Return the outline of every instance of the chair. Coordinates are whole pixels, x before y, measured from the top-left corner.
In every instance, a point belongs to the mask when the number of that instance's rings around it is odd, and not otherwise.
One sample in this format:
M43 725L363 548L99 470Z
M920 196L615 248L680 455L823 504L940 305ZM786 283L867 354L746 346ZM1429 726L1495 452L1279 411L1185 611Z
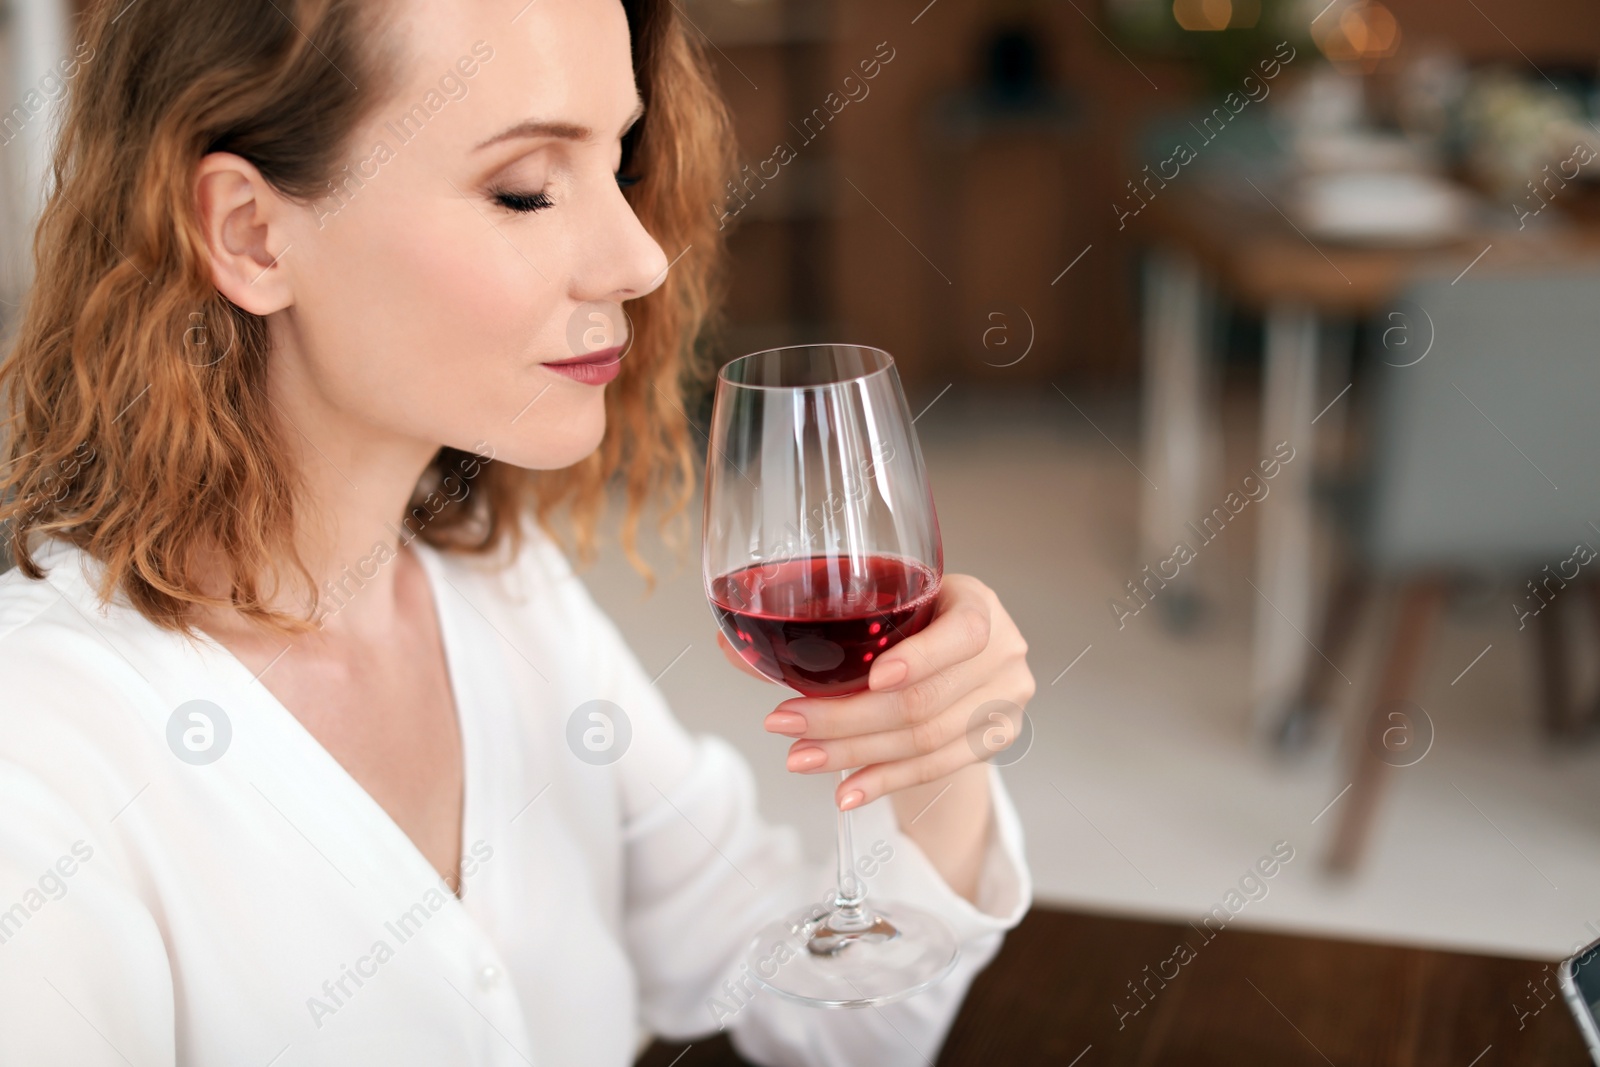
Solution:
M1371 421L1365 477L1340 510L1351 562L1329 598L1319 648L1278 738L1286 747L1302 736L1326 698L1335 668L1374 585L1395 586L1397 599L1362 729L1351 739L1352 788L1326 860L1331 870L1347 871L1359 862L1390 765L1405 765L1386 744L1418 724L1405 721L1430 635L1452 580L1466 574L1514 579L1524 594L1521 621L1538 641L1545 728L1554 736L1573 736L1586 725L1572 716L1560 628L1561 613L1588 598L1579 586L1600 572L1600 558L1581 563L1583 543L1600 550L1600 266L1495 277L1484 265L1467 277L1418 279L1394 313L1378 321L1370 375Z

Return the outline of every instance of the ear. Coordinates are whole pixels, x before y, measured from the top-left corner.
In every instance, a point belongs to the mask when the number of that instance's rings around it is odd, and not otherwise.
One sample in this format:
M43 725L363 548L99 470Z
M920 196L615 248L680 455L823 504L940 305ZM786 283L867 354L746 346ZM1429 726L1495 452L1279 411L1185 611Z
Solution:
M249 161L232 153L214 152L203 157L197 169L195 183L197 211L216 288L236 306L262 317L293 304L293 291L283 257L289 250L289 202L276 191Z

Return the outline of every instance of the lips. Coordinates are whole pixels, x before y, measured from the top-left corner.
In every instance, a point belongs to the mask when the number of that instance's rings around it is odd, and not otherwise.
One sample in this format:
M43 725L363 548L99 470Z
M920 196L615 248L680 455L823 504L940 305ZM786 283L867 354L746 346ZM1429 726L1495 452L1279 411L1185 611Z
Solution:
M542 365L552 372L584 384L601 385L614 379L620 372L624 346L614 346L588 355L557 361L546 362Z
M547 361L544 365L552 368L577 366L584 364L594 364L598 365L615 363L619 361L626 348L622 344L588 354L557 361Z

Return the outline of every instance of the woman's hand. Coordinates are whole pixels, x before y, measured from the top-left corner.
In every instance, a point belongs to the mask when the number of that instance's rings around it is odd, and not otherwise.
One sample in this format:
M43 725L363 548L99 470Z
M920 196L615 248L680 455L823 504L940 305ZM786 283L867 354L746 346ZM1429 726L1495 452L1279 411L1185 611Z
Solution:
M765 720L766 730L798 738L789 751L788 768L801 773L824 773L860 767L835 789L835 803L845 811L892 793L898 826L916 843L951 889L975 903L992 808L985 759L1013 742L1021 730L1022 709L1036 689L1025 659L1027 644L992 590L971 575L944 575L932 620L923 630L892 647L872 665L868 691L835 698L798 697L783 701ZM753 675L760 676L719 633L719 643L730 660Z
M944 576L933 619L923 630L890 648L872 665L868 691L835 698L796 697L781 702L763 723L768 731L798 738L789 751L788 769L804 773L826 773L854 767L862 768L839 785L834 799L844 811L898 791L941 782L999 750L986 747L1000 721L986 715L974 729L973 714L981 706L993 701L1009 723L1005 741L1014 740L1021 727L1021 709L1035 692L1035 682L1025 660L1028 646L994 592L973 576L950 574ZM719 643L731 662L760 677L719 633Z

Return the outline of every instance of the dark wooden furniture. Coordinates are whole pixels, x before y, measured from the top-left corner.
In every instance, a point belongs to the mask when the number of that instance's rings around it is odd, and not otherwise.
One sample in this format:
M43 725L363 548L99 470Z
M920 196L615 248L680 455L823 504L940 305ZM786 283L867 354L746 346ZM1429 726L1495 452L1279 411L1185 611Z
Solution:
M1588 1062L1573 1022L1556 992L1554 968L1535 961L1225 929L1206 940L1191 925L1126 919L1035 908L1008 938L998 958L977 978L937 1061L940 1067L1004 1065L1231 1067L1242 1064L1372 1067L1581 1067ZM715 1067L743 1063L720 1035L687 1046L656 1043L639 1061L639 1067ZM1170 961L1181 941L1193 955L1182 966ZM1136 1001L1131 986L1150 991Z

